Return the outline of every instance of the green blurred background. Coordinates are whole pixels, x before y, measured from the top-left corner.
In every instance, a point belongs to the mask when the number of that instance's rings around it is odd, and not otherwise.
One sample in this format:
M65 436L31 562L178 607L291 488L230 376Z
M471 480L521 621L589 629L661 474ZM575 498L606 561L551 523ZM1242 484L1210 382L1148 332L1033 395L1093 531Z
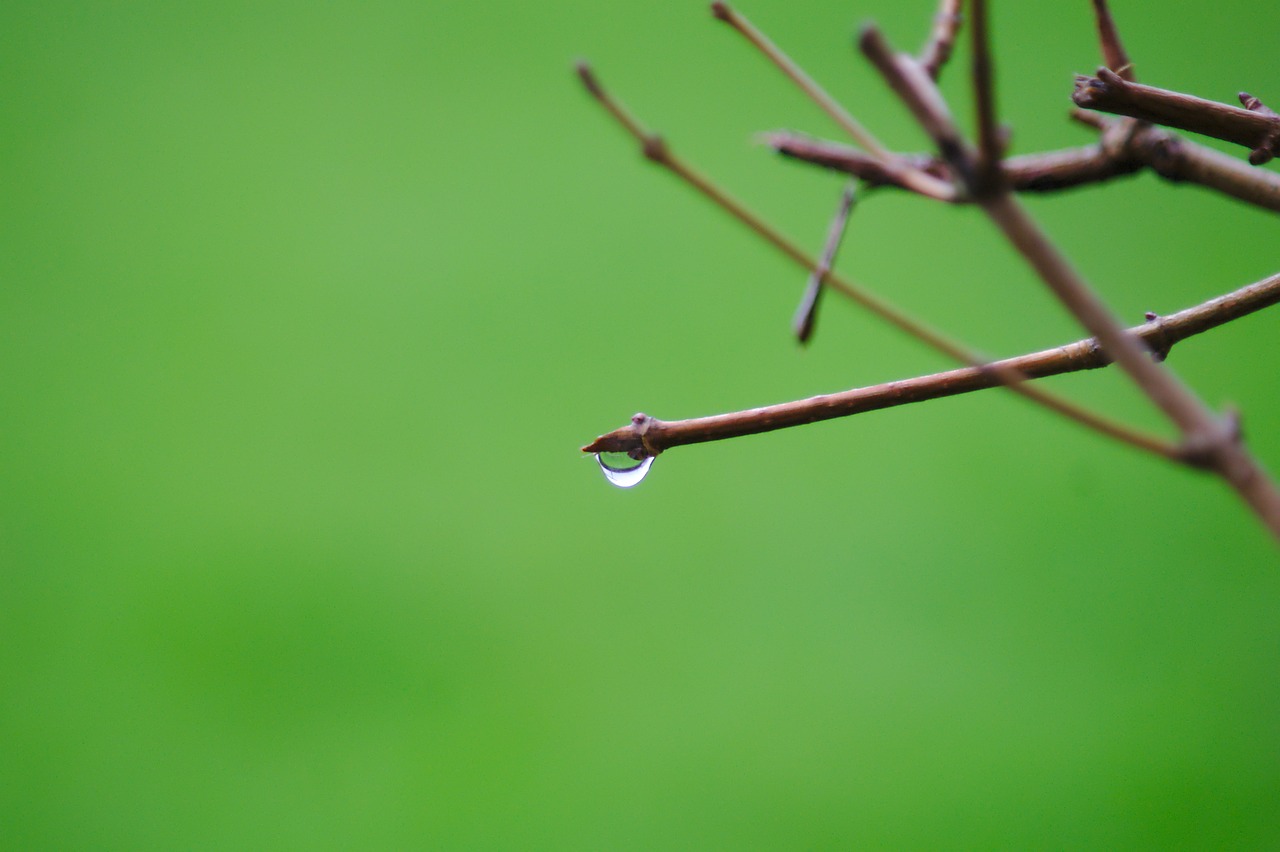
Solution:
M1214 480L1135 454L996 391L668 453L634 491L613 490L576 448L641 409L667 419L714 413L929 372L946 364L847 304L829 299L812 346L799 351L787 331L804 276L641 158L575 84L571 61L588 55L607 84L686 155L816 251L842 181L769 156L751 136L781 126L836 136L830 124L698 3L10 3L0 5L0 363L0 559L0 843L9 848L1261 848L1280 844L1280 573L1273 544L1231 493ZM1148 176L1027 204L1125 319L1180 309L1276 271L1274 216ZM840 267L876 291L985 351L1009 355L1081 336L978 213L884 193L857 211ZM1274 103L1280 8L1228 1L1175 14L1154 0L1115 8L1143 80L1226 100L1245 88ZM1072 75L1099 62L1088 4L1001 4L994 10L1002 112L1019 152L1086 143L1090 134L1065 120ZM923 138L849 45L854 26L873 16L900 47L919 47L934 4L754 1L741 7L894 147L920 149ZM1169 362L1213 405L1239 404L1256 454L1280 471L1274 311L1179 345ZM1092 373L1046 383L1134 424L1161 422L1117 374ZM958 105L966 102L964 69L943 81Z

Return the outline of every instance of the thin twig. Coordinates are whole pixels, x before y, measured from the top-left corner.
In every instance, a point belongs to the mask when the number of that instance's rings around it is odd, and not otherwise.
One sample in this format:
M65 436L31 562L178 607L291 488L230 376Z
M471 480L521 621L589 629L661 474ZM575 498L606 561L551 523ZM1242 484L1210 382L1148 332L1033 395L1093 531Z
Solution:
M1250 162L1258 166L1280 152L1280 117L1269 110L1241 108L1155 87L1129 82L1108 68L1099 68L1096 76L1080 75L1076 77L1072 101L1081 107L1134 118L1209 136L1251 148Z
M727 3L718 0L710 5L714 17L726 23L743 36L798 86L810 94L826 113L838 124L864 149L880 159L888 159L890 155L887 149L846 110L757 28Z
M578 63L577 70L587 89L595 98L640 144L645 157L671 172L808 271L819 265L794 243L780 234L757 215L675 155L661 137L646 130L609 94L601 86L587 63ZM973 354L964 346L898 309L885 300L833 272L828 272L825 283L898 329L956 360L968 362Z
M1124 79L1133 82L1135 78L1132 64L1121 40L1106 0L1093 0L1093 4L1100 45L1106 66Z
M1101 182L1140 171L1145 164L1136 158L1119 156L1105 145L1096 145L1010 157L1000 163L1004 179L1015 192L1048 192ZM781 155L856 176L872 187L888 186L910 190L898 181L896 175L883 169L879 163L855 148L786 132L776 132L764 135L764 142ZM911 162L920 170L946 173L946 166L934 157L924 154L899 155L900 159Z
M646 438L651 448L660 451L681 445L721 440L991 388L1001 384L992 370L970 367L774 405L708 417L666 422L651 417ZM1280 273L1206 302L1130 329L1131 333L1143 338L1151 349L1164 356L1179 342L1280 302ZM1093 337L1069 344L996 362L995 366L1006 368L1033 379L1104 367L1111 362ZM630 425L601 436L581 449L585 452L627 452L640 448L639 437Z
M990 371L1009 389L1085 426L1143 450L1165 455L1166 450L1160 441L1089 411L1075 404L1028 385L1020 374L988 363L988 359L906 314L879 297L845 280L832 271L826 276L826 285L840 292L895 327L954 360ZM659 136L649 133L615 100L603 89L586 63L578 63L577 70L586 88L627 131L639 142L646 157L670 171L807 270L814 270L818 264L795 245L718 187L675 156Z
M1020 192L1049 192L1086 185L1136 173L1146 167L1169 181L1195 183L1266 210L1280 212L1280 172L1250 168L1246 163L1158 127L1107 118L1101 114L1077 110L1072 117L1104 132L1102 144L1012 157L1002 161L1002 172L1011 189ZM763 141L781 155L857 176L870 186L886 186L912 191L894 172L853 147L781 131L762 135ZM899 154L896 161L911 163L914 169L949 177L948 167L935 156L923 154ZM962 203L968 199L957 197L951 203Z
M1160 128L1148 126L1141 131L1144 138L1152 138L1157 141L1149 149L1153 152L1147 162L1151 169L1169 180L1190 182L1211 188L1242 201L1280 213L1280 174L1266 169L1252 168L1243 161L1202 145L1198 145Z
M978 148L973 172L975 180L972 190L975 196L986 196L1002 191L1000 163L1002 156L1002 146L996 118L995 92L985 0L973 0L971 8L971 69L977 125Z
M1011 192L1005 191L978 197L977 202L1034 269L1058 299L1092 335L1143 392L1182 431L1183 449L1179 459L1189 465L1217 472L1236 490L1276 538L1280 540L1280 492L1242 444L1237 423L1233 417L1218 417L1170 371L1155 359L1141 338L1129 333L1026 213ZM862 38L863 48L894 90L900 93L927 129L948 124L946 114L927 115L940 97L933 82L927 76L912 74L902 55L895 57L881 37ZM943 158L956 168L955 157L966 155L964 147L948 136L935 137ZM975 21L981 18L982 0L974 0ZM986 38L984 29L975 25L976 39ZM1105 71L1112 79L1121 80L1113 72Z
M937 145L939 155L964 188L967 195L971 194L976 178L973 172L975 156L956 126L945 101L941 97L933 81L913 58L905 54L894 54L877 28L869 24L863 27L858 36L858 43L861 50L911 112L926 133Z
M726 3L717 1L711 7L714 17L728 24L766 57L843 129L849 134L852 139L873 157L895 171L905 184L921 194L941 200L950 200L955 193L952 187L932 176L916 172L907 165L895 162L893 155L840 104L747 19Z
M963 21L962 10L963 0L941 0L930 35L919 56L919 64L932 79L937 80L942 68L950 58L958 31Z
M817 310L826 280L832 267L846 228L849 215L856 199L856 184L851 182L842 193L839 205L831 223L819 264L811 273L801 300L793 319L793 329L800 343L808 343L815 328Z
M1010 193L1003 191L978 198L978 203L1085 329L1091 333L1158 407L1190 438L1205 440L1218 426L1217 421L1204 405L1167 370L1150 358L1150 350L1136 337L1128 333L1101 300L1022 208ZM990 91L992 86L984 0L973 0L972 23L974 77L978 100L988 104L989 116L981 122L988 134L995 123ZM915 101L928 104L936 91L930 80L927 91L914 96ZM896 88L916 82L906 78Z

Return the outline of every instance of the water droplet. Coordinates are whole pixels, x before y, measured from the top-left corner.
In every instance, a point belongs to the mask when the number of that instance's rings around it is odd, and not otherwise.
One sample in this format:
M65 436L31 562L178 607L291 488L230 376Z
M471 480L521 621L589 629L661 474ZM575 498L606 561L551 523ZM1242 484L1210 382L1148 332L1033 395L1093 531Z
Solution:
M644 479L654 460L655 456L648 456L638 459L634 458L627 453L613 452L604 452L596 455L596 459L606 479L613 485L624 488L628 488L636 485Z

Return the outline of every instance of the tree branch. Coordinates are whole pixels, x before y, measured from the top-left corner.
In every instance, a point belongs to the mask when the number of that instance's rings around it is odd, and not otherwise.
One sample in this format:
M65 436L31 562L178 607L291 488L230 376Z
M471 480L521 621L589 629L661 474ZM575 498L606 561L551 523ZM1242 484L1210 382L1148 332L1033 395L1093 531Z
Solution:
M990 39L986 17L986 3L982 0L974 0L971 7L971 75L974 91L978 143L973 168L975 182L971 188L974 195L982 197L1000 194L1005 191L1000 163L1003 156L1003 146L996 116L994 76L990 51Z
M1241 108L1163 89L1131 82L1107 68L1099 68L1096 76L1080 75L1076 77L1072 101L1081 107L1121 115L1210 136L1250 148L1250 164L1261 165L1280 152L1280 116L1246 93L1240 93L1241 100L1250 107Z
M1160 441L1089 411L1071 402L1028 385L1020 374L989 363L989 359L911 317L881 298L829 271L826 276L825 283L897 328L956 361L989 370L1009 389L1083 425L1145 451L1168 456L1168 448ZM615 100L601 86L588 65L580 61L576 69L589 93L640 143L645 157L668 170L745 225L795 262L811 272L820 266L794 244L737 201L674 155L661 137L648 132Z
M842 194L840 203L833 218L818 266L812 271L801 300L793 319L793 330L800 343L807 343L811 337L815 327L818 306L826 279L829 275L845 231L848 218L856 200L856 185L851 181Z
M1192 466L1212 470L1222 476L1243 498L1275 538L1280 539L1280 492L1241 443L1236 418L1217 416L1169 370L1152 357L1143 340L1123 327L1093 290L1065 259L1006 188L985 186L968 179L965 184L975 189L976 202L1035 270L1058 299L1095 338L1141 390L1182 432L1183 450L1179 459ZM941 156L959 174L978 172L981 168L962 141L957 140L948 114L938 106L942 100L932 80L913 69L914 62L904 55L894 56L881 36L872 28L866 29L860 42L864 52L909 107L938 145ZM973 0L974 75L979 101L990 101L990 71L986 66L985 0ZM1112 72L1106 71L1109 79L1131 86Z
M985 0L972 0L972 75L978 124L976 151L959 131L934 81L954 38L955 24L940 21L924 54L928 67L907 54L894 54L873 26L863 30L859 46L936 144L940 162L933 165L891 155L777 48L723 2L712 3L713 14L735 27L868 148L872 164L861 166L886 184L899 185L940 200L976 202L1088 332L1090 357L1113 360L1182 433L1179 446L1146 436L1026 385L1028 377L1046 375L1042 353L992 363L829 271L830 260L818 263L711 182L674 156L660 137L648 132L603 90L585 64L577 69L587 89L641 145L645 156L682 179L814 274L818 287L826 283L932 347L970 365L968 369L698 420L668 423L637 413L629 426L599 438L583 450L600 453L624 452L642 468L666 447L752 433L1001 384L1079 422L1138 447L1220 475L1243 498L1276 538L1280 539L1280 492L1241 443L1238 417L1219 417L1160 363L1175 339L1177 324L1154 316L1140 329L1125 329L1017 202L1003 162L1003 134L997 122ZM1146 139L1152 153L1142 162L1169 178L1198 180L1241 198L1253 194L1263 206L1277 187L1243 179L1216 158L1196 152L1176 138L1145 123L1154 121L1250 146L1252 164L1264 162L1280 150L1280 116L1246 93L1240 94L1245 110L1137 84L1105 0L1093 0L1104 59L1115 68L1100 68L1096 78L1079 77L1073 99L1078 105L1131 117L1114 127L1091 120L1105 135L1097 151L1060 152L1033 163L1041 172L1027 186L1105 179L1132 165L1106 148L1118 135L1125 143L1115 149L1132 158L1132 140ZM1276 302L1275 278L1266 281L1266 305ZM1238 306L1249 299L1227 299L1220 304ZM1238 308L1221 307L1223 317Z
M718 0L710 5L715 18L726 23L742 36L768 59L873 158L895 173L904 185L921 194L941 200L949 200L955 195L952 187L929 175L915 171L907 164L896 162L894 156L843 107L767 37L727 3Z
M737 412L678 421L662 421L652 417L645 437L650 450L662 451L676 446L728 439L996 387L1001 383L991 368L970 367ZM1146 323L1129 330L1160 356L1166 355L1175 344L1280 302L1280 273L1163 318L1155 315ZM995 362L992 367L1008 369L1032 379L1104 367L1111 362L1093 337L1057 347ZM641 449L640 435L631 424L601 436L581 449L585 452L628 452Z
M1106 66L1124 79L1130 81L1135 80L1132 64L1121 40L1106 0L1093 0L1093 4L1100 45Z
M1098 144L1076 148L1010 157L1001 162L1002 177L1015 192L1050 192L1103 181L1137 172L1144 167L1144 162L1112 150L1107 144ZM781 131L764 135L764 143L783 156L856 176L869 186L908 189L894 174L855 148ZM900 160L913 163L919 170L949 175L946 166L935 157L925 154L898 155Z
M1105 131L1101 143L1072 149L1015 156L1004 160L1001 165L1006 182L1016 192L1053 192L1134 174L1145 168L1170 181L1195 183L1263 209L1280 212L1280 173L1251 168L1242 161L1186 139L1170 131L1149 125L1109 120L1096 113L1080 113L1097 119L1088 123ZM899 177L898 173L849 146L783 131L764 134L763 141L781 155L856 176L871 186L912 190ZM896 161L950 180L949 168L932 154L898 154ZM972 199L956 197L950 203L963 203Z
M963 21L962 10L963 0L941 0L930 35L920 54L919 64L932 79L937 80L942 68L950 58L958 31Z

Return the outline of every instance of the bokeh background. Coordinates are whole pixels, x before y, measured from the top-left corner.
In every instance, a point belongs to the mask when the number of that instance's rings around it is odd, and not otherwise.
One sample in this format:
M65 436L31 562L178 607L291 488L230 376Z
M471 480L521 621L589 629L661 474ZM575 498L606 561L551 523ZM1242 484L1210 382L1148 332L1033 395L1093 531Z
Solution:
M1233 495L1215 481L1115 446L998 390L667 454L637 489L613 490L576 448L639 410L680 419L940 370L938 357L832 297L806 351L787 334L804 275L642 159L575 84L572 60L590 56L606 84L690 158L811 249L819 248L842 181L768 155L752 134L782 126L835 137L836 129L698 3L9 2L0 6L0 560L0 841L6 848L1261 848L1280 844L1280 580L1274 546ZM1276 271L1275 217L1202 191L1145 176L1027 204L1125 319L1183 308ZM858 209L839 265L865 285L981 349L1005 355L1079 338L1078 331L977 212L881 193ZM1240 88L1280 102L1274 63L1280 8L1230 0L1175 13L1158 2L1116 2L1116 13L1143 80L1229 101ZM1001 107L1017 153L1086 143L1090 134L1066 120L1072 75L1099 62L1088 4L1001 4L994 10ZM874 17L898 46L919 47L933 3L754 0L741 7L894 147L920 149L924 139L849 44L858 22ZM1169 363L1213 405L1239 404L1256 454L1280 471L1280 396L1274 391L1278 313L1262 313L1178 346ZM1097 371L1047 384L1129 422L1160 429L1160 420L1119 376ZM967 117L963 65L943 85Z

